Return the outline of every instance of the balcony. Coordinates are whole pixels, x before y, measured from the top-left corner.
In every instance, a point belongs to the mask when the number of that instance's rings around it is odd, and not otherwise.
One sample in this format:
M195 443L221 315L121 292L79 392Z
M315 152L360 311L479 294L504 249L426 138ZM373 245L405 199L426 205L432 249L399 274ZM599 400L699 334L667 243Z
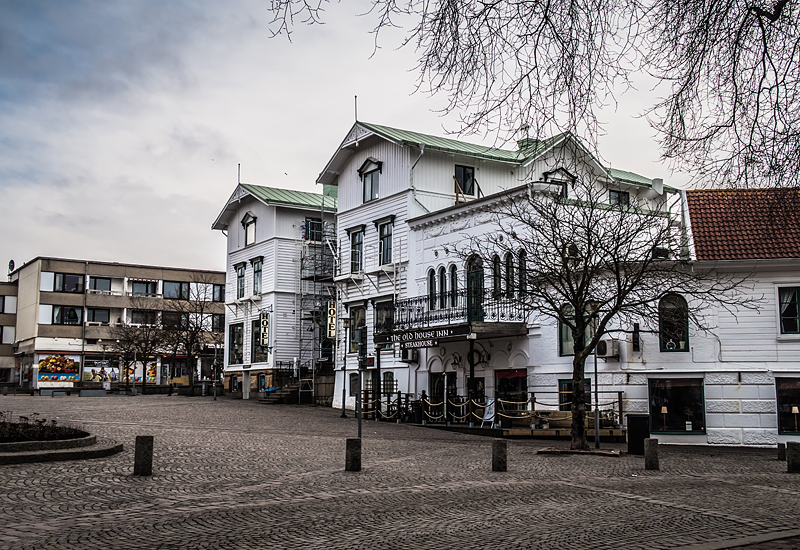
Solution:
M375 334L382 334L453 325L466 324L480 326L488 324L509 323L514 324L515 331L526 322L529 310L514 295L508 296L489 289L462 289L455 292L438 293L399 300L394 303L393 317L391 307L385 315L376 315Z

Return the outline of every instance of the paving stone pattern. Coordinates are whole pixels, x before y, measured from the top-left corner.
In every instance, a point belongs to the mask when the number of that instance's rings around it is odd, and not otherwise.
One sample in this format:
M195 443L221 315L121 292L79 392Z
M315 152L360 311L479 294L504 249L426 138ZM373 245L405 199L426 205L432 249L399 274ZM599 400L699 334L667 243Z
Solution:
M356 420L339 418L339 410L298 406L270 406L239 400L158 396L110 396L105 398L0 396L0 410L57 419L60 425L78 425L99 436L123 442L126 451L112 457L84 461L0 466L0 548L24 549L265 548L330 549L604 549L729 548L749 544L751 548L800 548L800 476L787 473L775 450L659 447L660 471L645 471L643 458L578 455L537 455L536 449L569 445L560 441L509 440L507 472L491 472L491 439L408 425L364 421L362 472L345 472L345 440L356 435ZM133 476L135 435L155 436L153 476ZM623 449L623 444L603 444L604 448Z

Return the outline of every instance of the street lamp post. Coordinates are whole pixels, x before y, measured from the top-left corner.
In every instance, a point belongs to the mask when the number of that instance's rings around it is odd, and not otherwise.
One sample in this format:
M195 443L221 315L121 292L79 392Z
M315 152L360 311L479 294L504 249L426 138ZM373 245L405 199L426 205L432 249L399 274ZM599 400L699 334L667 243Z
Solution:
M347 375L346 370L346 365L348 340L347 339L348 331L350 324L350 318L342 318L342 325L345 332L345 339L344 343L345 347L345 352L343 356L342 376L343 380L342 385L342 407L341 418L347 418L345 406L346 398Z

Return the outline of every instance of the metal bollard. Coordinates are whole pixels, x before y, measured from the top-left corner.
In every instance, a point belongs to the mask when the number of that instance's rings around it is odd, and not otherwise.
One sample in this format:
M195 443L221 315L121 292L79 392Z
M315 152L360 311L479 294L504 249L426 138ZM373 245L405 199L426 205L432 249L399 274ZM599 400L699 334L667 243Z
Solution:
M648 470L659 470L658 443L658 439L646 438L644 441L645 469Z
M492 446L492 471L499 472L507 472L507 441L502 439L494 439Z
M135 444L134 475L147 476L152 475L153 449L154 445L154 436L136 436Z
M354 472L361 471L361 438L347 438L346 443L346 462L345 471L352 471Z
M778 443L777 445L778 449L777 458L778 461L786 461L786 444L784 443Z
M800 442L794 441L786 442L786 450L787 472L790 473L800 473Z

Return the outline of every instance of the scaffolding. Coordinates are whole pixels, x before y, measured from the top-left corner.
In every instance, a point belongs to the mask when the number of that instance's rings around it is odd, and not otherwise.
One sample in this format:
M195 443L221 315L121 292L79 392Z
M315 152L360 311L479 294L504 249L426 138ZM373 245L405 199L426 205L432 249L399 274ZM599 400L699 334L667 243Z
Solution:
M334 223L325 221L325 212L321 210L319 218L307 217L302 228L302 237L300 241L300 278L298 283L299 311L299 379L300 403L314 403L316 376L322 374L333 374L335 364L334 349L335 336L329 337L327 326L329 302L333 302L333 307L335 311L336 294L334 282L334 265L336 258L336 240Z

